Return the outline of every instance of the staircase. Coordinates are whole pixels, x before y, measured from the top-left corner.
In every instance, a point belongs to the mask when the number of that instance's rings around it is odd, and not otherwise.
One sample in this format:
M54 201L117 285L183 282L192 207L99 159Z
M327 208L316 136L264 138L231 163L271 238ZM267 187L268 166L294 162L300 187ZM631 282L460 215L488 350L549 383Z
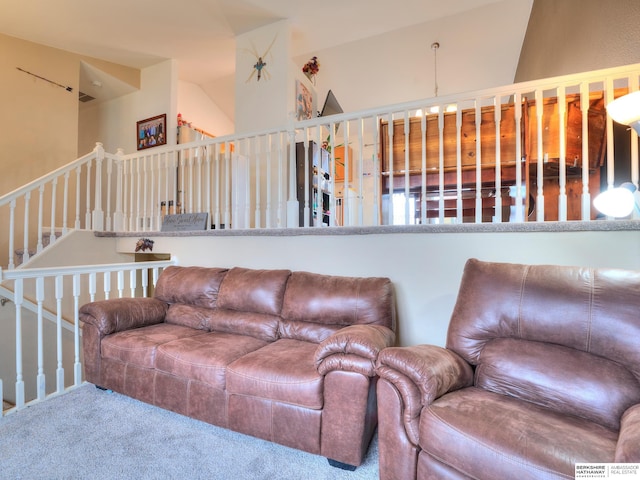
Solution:
M37 253L41 253L44 249L50 245L52 241L52 237L48 235L43 237L41 246L37 247L30 247L28 250L28 254L27 258L33 258ZM24 255L25 249L23 248L19 248L15 250L15 266L17 267L21 266L24 262L25 254ZM53 242L54 241L62 236L62 231L55 231Z

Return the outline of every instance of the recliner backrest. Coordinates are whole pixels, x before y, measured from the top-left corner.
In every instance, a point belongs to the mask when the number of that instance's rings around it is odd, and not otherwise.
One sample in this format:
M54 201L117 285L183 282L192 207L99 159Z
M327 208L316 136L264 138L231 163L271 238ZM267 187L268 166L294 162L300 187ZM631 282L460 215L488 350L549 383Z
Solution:
M466 264L447 336L447 347L460 355L476 368L475 385L489 390L520 398L565 413L578 415L617 430L621 415L630 406L640 402L640 351L638 344L640 337L640 272L622 270L543 265L526 265L486 262L471 259Z

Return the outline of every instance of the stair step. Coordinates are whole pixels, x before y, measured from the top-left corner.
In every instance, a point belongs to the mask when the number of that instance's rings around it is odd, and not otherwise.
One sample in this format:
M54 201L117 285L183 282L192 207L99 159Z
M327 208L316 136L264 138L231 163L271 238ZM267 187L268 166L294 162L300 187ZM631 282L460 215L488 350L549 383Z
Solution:
M23 261L25 249L23 248L19 248L14 250L16 258L16 266L22 265ZM51 238L50 234L43 234L42 241L42 245L45 249L51 242ZM29 256L30 258L37 253L37 247L29 247L28 250ZM55 234L56 238L60 238L62 235L62 231L56 231Z

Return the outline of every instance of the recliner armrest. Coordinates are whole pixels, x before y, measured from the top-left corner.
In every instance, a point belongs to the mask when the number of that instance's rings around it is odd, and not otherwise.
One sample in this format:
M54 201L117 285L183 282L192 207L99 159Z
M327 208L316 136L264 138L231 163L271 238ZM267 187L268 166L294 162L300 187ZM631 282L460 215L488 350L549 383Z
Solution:
M380 352L395 343L395 333L389 328L379 325L352 325L341 329L320 343L315 354L315 363L319 373L324 375L333 370L353 371L371 377L375 375L375 362Z
M95 326L102 336L117 332L159 323L163 322L168 306L167 304L154 298L118 298L87 303L80 308L79 312L81 321Z
M473 370L467 362L451 350L432 345L419 345L415 346L386 348L378 357L376 368L378 375L396 385L399 391L403 392L412 390L411 386L397 385L410 379L420 391L422 405L426 406L444 394L473 384Z
M640 404L636 404L625 411L621 419L621 426L618 441L616 447L614 463L636 463L640 462Z

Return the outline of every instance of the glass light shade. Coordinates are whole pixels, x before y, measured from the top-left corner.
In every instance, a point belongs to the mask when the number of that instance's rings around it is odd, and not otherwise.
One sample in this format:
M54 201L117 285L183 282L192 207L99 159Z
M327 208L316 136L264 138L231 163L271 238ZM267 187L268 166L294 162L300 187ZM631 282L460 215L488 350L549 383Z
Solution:
M594 198L593 203L595 208L606 216L615 217L624 217L628 216L633 212L635 204L635 197L633 192L627 188L623 187L618 187L603 192Z
M606 108L608 113L616 122L631 126L640 136L640 91L637 91L623 96L609 103Z

